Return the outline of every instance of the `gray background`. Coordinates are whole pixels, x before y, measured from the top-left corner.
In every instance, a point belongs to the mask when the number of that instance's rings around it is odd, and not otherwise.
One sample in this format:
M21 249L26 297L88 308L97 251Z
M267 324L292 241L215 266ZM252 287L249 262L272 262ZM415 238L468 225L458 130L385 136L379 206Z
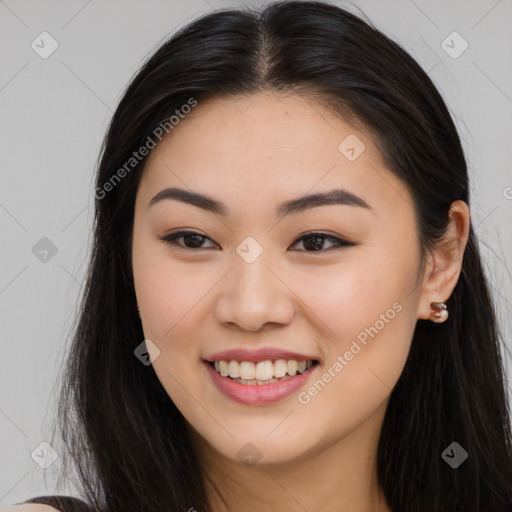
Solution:
M44 471L30 456L43 440L50 442L54 412L54 394L87 262L93 206L93 179L96 160L107 124L126 85L145 57L174 31L202 13L224 7L241 7L242 2L213 0L161 1L30 1L0 0L0 70L1 152L0 224L2 235L2 263L0 267L0 303L2 311L0 369L0 503L12 503L40 494L52 493L60 459ZM447 102L462 139L472 178L472 218L490 274L503 332L510 351L511 327L511 274L512 238L508 222L512 217L512 181L510 148L512 141L512 0L450 1L375 1L336 2L358 14L360 7L378 28L403 45L429 74ZM44 60L30 45L45 30L59 43L56 51ZM454 59L440 45L455 30L470 44L466 51ZM47 245L46 236L57 248L56 254L38 252ZM461 50L462 40L448 39L452 54ZM263 2L248 2L244 5L261 6Z

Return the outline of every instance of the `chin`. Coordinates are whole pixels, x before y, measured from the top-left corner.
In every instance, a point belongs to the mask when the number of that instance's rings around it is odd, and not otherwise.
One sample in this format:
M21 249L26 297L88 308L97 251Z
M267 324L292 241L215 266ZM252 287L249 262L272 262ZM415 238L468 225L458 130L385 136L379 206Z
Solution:
M290 424L288 429L279 432L278 422L272 423L277 427L273 433L268 422L260 421L264 429L231 428L226 424L226 428L233 437L222 430L222 434L214 435L211 431L207 431L203 434L196 432L209 446L209 450L213 450L225 458L235 463L247 466L260 466L280 465L295 462L308 456L319 444L310 428Z

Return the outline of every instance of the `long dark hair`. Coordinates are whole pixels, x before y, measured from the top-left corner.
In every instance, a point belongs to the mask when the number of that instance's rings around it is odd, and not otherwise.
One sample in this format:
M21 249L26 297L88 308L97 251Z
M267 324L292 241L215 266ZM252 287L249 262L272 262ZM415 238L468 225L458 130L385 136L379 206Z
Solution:
M130 83L115 112L103 143L96 184L94 238L85 287L61 388L58 417L69 460L76 467L83 495L96 510L109 512L198 510L209 511L204 471L193 450L184 419L160 383L151 365L142 365L133 352L145 337L136 311L131 259L131 240L136 192L146 156L130 168L125 165L156 129L192 99L200 104L208 98L273 90L303 94L329 106L333 112L373 133L388 168L402 179L412 194L423 255L439 241L446 229L450 204L457 199L469 203L468 172L460 140L444 101L425 72L407 52L368 23L340 7L325 3L292 1L274 3L261 10L224 10L205 15L178 31L148 59ZM418 319L407 363L390 397L378 447L378 479L393 512L512 511L512 458L510 416L497 322L474 231L471 227L459 280L448 303L451 318L442 325ZM468 452L468 459L455 470L440 455L454 441Z

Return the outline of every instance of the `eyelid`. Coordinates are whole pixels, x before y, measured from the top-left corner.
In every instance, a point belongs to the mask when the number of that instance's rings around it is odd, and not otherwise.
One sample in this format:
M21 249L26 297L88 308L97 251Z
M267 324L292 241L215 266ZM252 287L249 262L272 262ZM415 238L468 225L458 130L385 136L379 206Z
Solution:
M293 243L292 246L296 244L304 239L315 236L322 238L331 242L335 245L327 249L316 251L308 251L302 250L298 252L313 253L324 253L334 249L359 245L354 242L349 241L340 236L334 235L329 234L318 231L310 231L298 236Z
M311 253L324 253L334 249L355 246L359 244L347 240L341 237L318 231L309 231L298 236L291 245L293 246L300 242L304 239L315 236L319 237L334 243L333 247L316 251L299 250L298 252ZM181 249L194 252L212 249L212 247L208 247L190 248L177 243L176 244L176 239L180 238L187 235L197 235L205 239L209 240L217 245L211 238L201 233L190 230L182 230L168 234L160 239L170 245L177 246ZM291 250L297 251L295 248Z
M196 249L187 247L183 245L176 243L175 240L187 235L196 235L208 240L209 240L217 245L211 238L201 233L195 231L189 230L181 230L174 232L164 236L160 239L168 244L173 246L177 246L182 249L190 251L198 251L208 249L212 249L212 247L201 247Z

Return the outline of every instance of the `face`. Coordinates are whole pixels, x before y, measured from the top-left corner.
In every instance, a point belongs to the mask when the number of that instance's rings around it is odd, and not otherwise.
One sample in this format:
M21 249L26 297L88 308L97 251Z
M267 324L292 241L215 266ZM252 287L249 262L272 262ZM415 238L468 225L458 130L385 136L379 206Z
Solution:
M418 316L420 256L413 201L404 184L384 167L379 153L370 137L308 99L265 92L247 97L233 97L200 103L150 154L137 192L132 245L134 284L143 327L157 377L194 432L219 455L240 462L248 456L262 464L282 463L309 456L343 439L382 411L405 363ZM218 203L187 201L185 195L158 194L170 187L205 196ZM342 190L322 200L295 203L299 198ZM205 206L223 203L214 210Z

